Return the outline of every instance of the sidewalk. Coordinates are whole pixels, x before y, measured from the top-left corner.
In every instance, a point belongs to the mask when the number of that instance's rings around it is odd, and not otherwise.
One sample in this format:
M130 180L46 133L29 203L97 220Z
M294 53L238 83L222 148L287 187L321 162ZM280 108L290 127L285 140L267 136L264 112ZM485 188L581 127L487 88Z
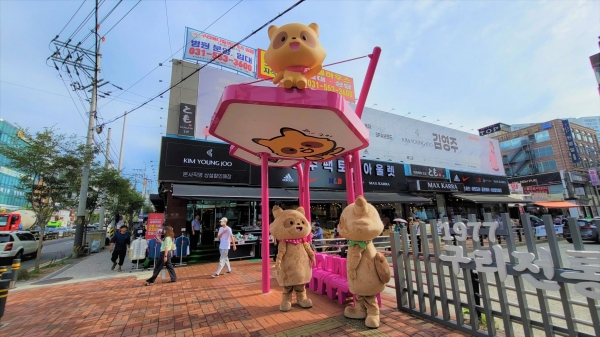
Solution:
M381 326L376 330L367 329L362 320L348 320L343 315L343 306L309 290L307 295L313 300L313 309L302 309L295 304L290 312L283 313L278 310L281 297L281 289L275 279L271 279L271 294L261 294L261 264L259 260L232 262L233 273L213 279L209 276L217 267L216 263L196 265L176 268L178 283L161 283L160 277L151 287L143 287L143 280L150 272L118 273L118 278L100 279L100 271L93 271L94 262L103 262L97 268L111 269L109 264L100 253L63 271L55 276L74 275L88 270L91 274L86 279L94 282L63 282L50 286L20 285L18 291L10 291L5 314L1 322L9 324L0 330L1 336L176 336L413 336L467 336L395 310L395 297L382 293Z

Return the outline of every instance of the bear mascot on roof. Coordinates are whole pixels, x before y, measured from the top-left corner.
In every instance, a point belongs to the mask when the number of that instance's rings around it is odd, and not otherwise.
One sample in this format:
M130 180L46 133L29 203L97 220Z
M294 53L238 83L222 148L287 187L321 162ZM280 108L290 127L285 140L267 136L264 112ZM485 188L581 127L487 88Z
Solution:
M380 323L379 310L376 295L382 292L391 278L391 271L387 260L381 253L377 252L372 241L382 233L384 226L375 207L368 203L363 196L358 196L355 202L347 206L342 212L338 229L340 235L348 240L347 265L347 275L350 292L356 295L355 306L349 306L345 308L344 315L349 318L356 319L365 319L365 326L372 328L378 328Z
M290 23L280 27L273 25L268 28L268 35L271 42L265 54L265 61L268 65L276 74L273 80L274 85L280 83L284 88L288 89L292 88L303 89L307 87L309 79L317 75L322 69L322 63L326 57L326 53L319 41L319 27L315 22L308 25L297 23Z
M283 286L282 301L279 308L282 311L290 311L292 304L292 292L296 292L296 299L299 306L303 308L308 308L312 307L312 301L307 297L305 286L312 279L312 269L311 264L315 265L315 256L310 244L312 236L310 222L306 219L304 207L300 207L295 210L283 210L278 206L274 206L272 210L275 220L270 225L270 231L274 238L280 241L278 244L278 251L276 259L276 278L280 286Z

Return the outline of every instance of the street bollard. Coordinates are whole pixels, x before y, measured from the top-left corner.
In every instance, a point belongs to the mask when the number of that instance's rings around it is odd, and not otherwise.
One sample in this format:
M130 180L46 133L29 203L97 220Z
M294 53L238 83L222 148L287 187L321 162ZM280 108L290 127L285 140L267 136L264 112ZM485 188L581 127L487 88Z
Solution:
M10 288L16 288L16 283L18 279L18 276L21 264L21 260L19 259L14 259L13 261L12 268L13 276L12 280L10 284Z
M8 267L6 266L0 266L0 274L2 274L8 271Z
M5 309L8 294L10 282L9 280L0 280L0 328L4 326L5 325L1 323L1 318L3 317Z

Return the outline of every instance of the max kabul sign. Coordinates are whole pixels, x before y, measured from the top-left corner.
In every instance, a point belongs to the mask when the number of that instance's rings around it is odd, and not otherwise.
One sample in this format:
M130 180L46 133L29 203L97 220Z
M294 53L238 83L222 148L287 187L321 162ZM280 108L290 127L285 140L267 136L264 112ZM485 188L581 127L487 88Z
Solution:
M252 77L256 77L256 50L242 45L237 45L234 49L228 50L236 43L231 41L190 28L186 26L186 45L183 57L184 59L194 61L209 62L214 58L219 56L212 64L224 67Z
M342 75L326 70L321 70L318 75L308 80L308 87L315 90L319 90L335 92L346 98L347 101L354 103L355 101L355 95L353 79L350 77ZM258 66L257 77L263 79L273 79L276 74L266 63L264 59L265 50L258 49Z

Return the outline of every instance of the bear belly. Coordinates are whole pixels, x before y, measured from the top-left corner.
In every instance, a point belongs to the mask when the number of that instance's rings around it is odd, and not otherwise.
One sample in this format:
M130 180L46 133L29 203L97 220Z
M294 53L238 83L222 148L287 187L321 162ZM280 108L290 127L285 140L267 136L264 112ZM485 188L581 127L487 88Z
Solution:
M385 284L381 282L375 268L375 259L376 249L371 242L362 253L361 259L357 269L357 278L353 280L348 278L350 292L354 294L365 296L373 296L382 292L385 288ZM350 255L349 256L348 266L351 264Z
M280 286L289 286L306 284L312 279L312 269L308 255L302 244L298 244L286 243L286 252L281 261L281 272L277 272L276 278Z

